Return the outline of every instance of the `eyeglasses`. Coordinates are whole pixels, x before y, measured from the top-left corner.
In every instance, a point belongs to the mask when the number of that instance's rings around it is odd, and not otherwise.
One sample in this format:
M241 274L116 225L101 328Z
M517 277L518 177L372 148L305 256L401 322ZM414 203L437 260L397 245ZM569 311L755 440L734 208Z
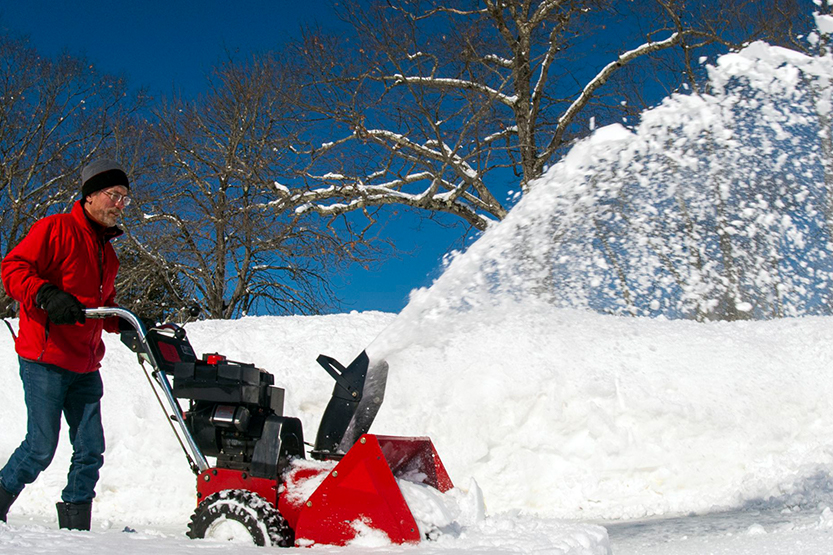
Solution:
M122 201L124 208L130 205L132 199L129 196L120 194L120 193L113 191L100 191L109 197L114 204L117 204Z

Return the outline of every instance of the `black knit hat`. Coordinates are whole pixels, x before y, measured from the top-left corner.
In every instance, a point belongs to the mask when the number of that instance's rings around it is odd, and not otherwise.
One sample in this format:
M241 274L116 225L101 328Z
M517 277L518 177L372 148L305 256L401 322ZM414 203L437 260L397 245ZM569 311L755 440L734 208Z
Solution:
M101 159L91 162L82 169L82 199L98 191L110 187L120 185L129 189L129 181L126 174L119 164L114 161L107 159Z

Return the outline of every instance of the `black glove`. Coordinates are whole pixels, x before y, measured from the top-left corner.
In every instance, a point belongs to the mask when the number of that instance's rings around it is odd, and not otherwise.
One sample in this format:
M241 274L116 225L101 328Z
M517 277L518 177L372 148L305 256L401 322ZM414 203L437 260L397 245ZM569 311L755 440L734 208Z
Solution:
M52 284L45 284L38 291L36 298L36 302L39 307L46 311L50 321L56 324L67 324L84 323L86 319L85 311L85 306L75 297Z

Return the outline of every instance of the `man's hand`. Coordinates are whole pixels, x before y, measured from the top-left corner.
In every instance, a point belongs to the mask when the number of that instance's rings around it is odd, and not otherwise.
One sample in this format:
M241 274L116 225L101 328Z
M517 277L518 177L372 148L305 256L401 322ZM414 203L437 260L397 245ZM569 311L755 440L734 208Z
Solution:
M38 291L36 299L37 305L45 311L50 321L56 324L67 324L84 323L86 319L85 312L85 306L75 297L52 284L45 284Z

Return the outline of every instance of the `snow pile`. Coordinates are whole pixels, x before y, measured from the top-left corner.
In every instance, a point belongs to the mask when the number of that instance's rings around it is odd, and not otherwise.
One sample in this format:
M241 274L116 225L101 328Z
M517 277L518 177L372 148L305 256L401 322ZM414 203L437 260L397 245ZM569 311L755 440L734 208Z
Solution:
M564 518L631 518L657 514L699 512L731 507L758 500L786 496L799 504L816 488L801 485L833 460L833 435L825 416L833 411L833 386L827 376L833 359L833 330L827 317L750 323L698 323L609 317L528 305L503 307L478 322L461 318L429 323L435 331L465 330L413 344L389 357L388 402L380 412L374 427L395 434L425 434L431 436L453 478L473 476L482 487L489 511L511 508ZM412 415L400 402L406 396L414 403ZM828 485L819 491L829 495Z
M324 481L328 473L335 468L337 461L319 461L312 459L297 459L292 461L290 469L287 473L285 486L281 486L281 494L285 495L288 502L294 505L298 505L306 501Z
M408 506L419 528L422 537L427 537L435 540L446 534L459 535L463 527L471 527L483 522L485 518L485 505L482 492L475 480L470 480L467 489L454 488L444 493L424 484L403 479L397 481Z
M833 411L833 385L827 376L833 361L833 327L829 318L816 317L766 322L704 324L611 317L528 305L493 313L479 321L457 321L461 326L444 341L417 343L388 358L391 368L385 402L372 429L379 434L430 436L455 484L466 487L472 477L480 484L489 515L512 511L567 519L614 518L713 510L754 503L782 503L787 507L830 500L833 433L827 418ZM110 336L103 374L106 384L104 411L108 448L95 508L97 520L146 524L185 523L194 507L194 478L132 354ZM301 416L308 439L313 436L332 387L330 379L314 362L319 350L350 361L356 349L392 322L391 314L370 313L313 318L248 318L234 322L205 322L188 325L191 340L197 351L219 351L234 360L251 361L276 374L276 382L287 387L287 413ZM0 437L0 458L6 458L24 435L24 408L10 336L0 335L0 417L7 431ZM64 440L54 463L14 506L11 514L53 515L68 463L69 447Z

